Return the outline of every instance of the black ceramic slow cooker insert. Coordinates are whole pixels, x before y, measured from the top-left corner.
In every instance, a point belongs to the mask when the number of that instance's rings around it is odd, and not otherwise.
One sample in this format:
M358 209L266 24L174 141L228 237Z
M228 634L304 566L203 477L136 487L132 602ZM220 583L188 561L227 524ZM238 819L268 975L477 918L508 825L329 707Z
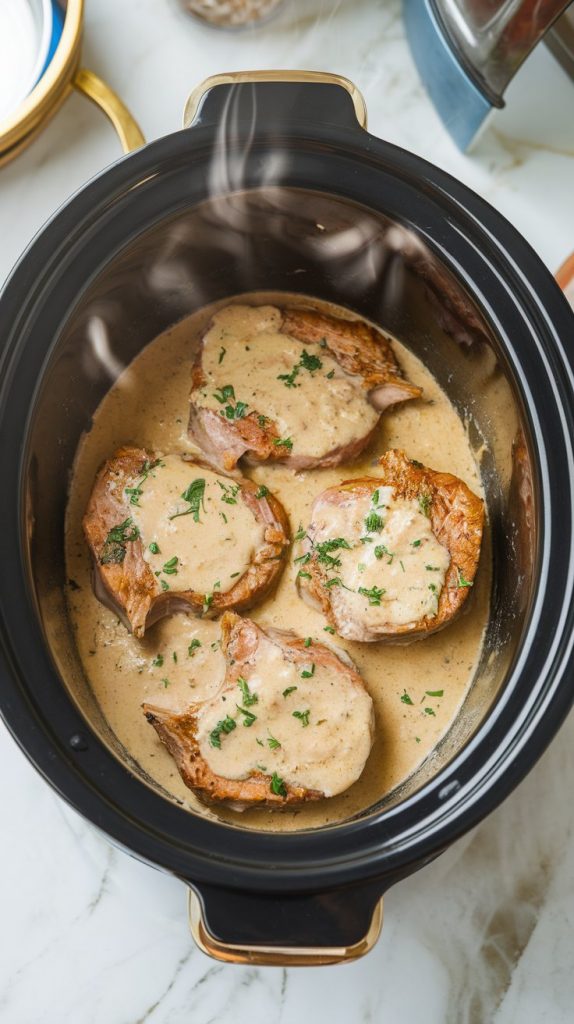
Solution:
M361 97L349 83L330 75L260 73L211 79L189 101L186 127L120 160L77 193L42 230L13 272L0 299L0 448L2 461L0 619L2 714L21 748L53 787L117 845L181 878L190 887L194 935L210 954L233 962L324 963L357 956L371 947L380 927L382 894L389 886L432 859L500 802L533 765L557 730L572 703L573 459L572 312L547 270L520 235L483 200L436 167L367 133ZM289 833L255 832L190 813L162 794L127 755L102 719L85 680L65 613L64 516L69 475L78 442L117 372L162 330L207 303L259 290L283 291L335 301L376 322L408 345L427 364L469 425L471 440L485 451L481 462L492 538L493 585L484 656L460 714L435 752L401 788L354 819L317 830ZM92 343L94 317L103 328L109 359Z

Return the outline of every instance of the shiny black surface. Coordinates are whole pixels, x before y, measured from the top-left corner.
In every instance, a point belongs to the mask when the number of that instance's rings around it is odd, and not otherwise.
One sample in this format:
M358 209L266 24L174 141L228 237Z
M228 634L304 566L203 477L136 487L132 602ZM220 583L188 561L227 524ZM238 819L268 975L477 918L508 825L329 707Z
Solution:
M1 707L5 721L28 756L58 792L121 847L196 884L251 893L254 921L267 922L256 894L302 895L375 878L377 893L436 854L495 807L533 765L558 728L574 699L570 666L574 609L572 596L573 406L571 342L573 315L547 270L517 232L481 199L438 169L353 127L349 96L332 86L305 105L309 88L259 85L235 102L225 86L213 92L192 129L161 139L107 170L76 195L38 236L14 272L1 298L0 433L3 491L0 516L3 573L0 577ZM489 421L473 382L474 358L492 350L496 371L509 379L520 428L522 459L516 459L508 498L503 493L503 473L494 456L484 464L496 564L490 634L506 655L496 691L441 771L397 801L337 827L294 834L253 833L187 814L145 783L108 748L103 730L86 720L60 678L76 671L62 619L63 529L66 484L77 442L112 378L85 342L95 315L106 324L111 352L125 364L164 327L209 300L259 288L298 291L345 303L404 336L447 384L446 354L453 354L456 402L474 401L473 414L487 431ZM319 241L299 228L313 219L310 214L358 218L368 233L333 263ZM222 136L221 117L235 104ZM409 301L396 301L396 281ZM400 231L394 248L388 226ZM224 146L226 159L214 165Z

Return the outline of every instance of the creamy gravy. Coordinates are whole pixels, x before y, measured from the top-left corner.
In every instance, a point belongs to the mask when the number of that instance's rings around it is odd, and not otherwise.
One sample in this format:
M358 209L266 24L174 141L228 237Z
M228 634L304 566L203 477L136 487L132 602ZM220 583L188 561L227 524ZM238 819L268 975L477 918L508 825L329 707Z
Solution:
M134 443L158 451L194 452L186 434L191 365L200 334L216 307L210 307L176 325L145 348L105 396L94 417L92 429L79 445L69 497L66 539L68 577L75 582L68 593L69 612L85 673L104 715L118 739L153 779L186 807L211 815L181 780L173 761L140 711L144 700L180 711L193 702L214 696L224 675L217 623L180 615L156 623L141 642L129 635L116 616L94 599L91 583L90 560L80 524L99 465L121 444ZM344 641L325 633L323 616L299 599L294 581L299 567L290 559L275 594L250 614L265 627L289 628L299 635L330 642L349 652L374 702L376 728L374 745L361 777L351 788L331 799L285 811L249 810L241 814L221 808L216 815L249 827L285 830L313 827L346 818L370 806L403 781L428 756L452 722L469 685L479 657L488 613L489 565L484 560L464 615L443 631L407 646ZM408 379L424 388L424 396L385 415L368 450L353 465L295 473L280 465L247 470L247 474L273 491L288 511L294 534L300 524L310 523L313 501L321 491L351 477L376 474L375 458L386 449L396 447L434 469L456 473L478 494L483 492L465 428L443 391L422 363L402 345L394 341L395 351ZM241 297L241 302L303 302L297 296L266 295ZM349 317L346 311L321 303L324 311ZM186 652L194 638L201 643L190 658ZM161 667L153 664L158 653L164 658Z
M330 589L330 597L336 621L340 624L354 620L373 628L384 624L403 625L416 622L425 616L436 616L440 594L450 562L449 552L433 534L429 520L416 500L396 498L391 487L380 486L370 494L349 493L343 501L321 501L316 505L312 521L307 532L315 548L321 551L321 544L342 540L349 544L324 553L336 563L327 571L333 583Z
M208 383L194 396L197 404L220 412L226 408L225 388L233 387L232 411L242 402L246 407L245 413L262 412L276 424L282 439L291 441L293 455L318 457L341 445L345 445L366 434L374 427L379 414L369 403L361 378L347 374L319 344L302 343L279 331L282 316L276 308L265 306L254 309L247 306L237 305L218 312L204 342L203 368Z
M347 789L360 775L371 749L373 730L372 701L364 689L344 675L313 661L313 644L309 648L308 662L292 663L272 638L264 638L259 641L256 661L243 669L243 688L227 688L202 708L198 717L197 737L202 755L214 772L230 779L245 778L257 770L294 785L300 785L333 796ZM229 732L218 728L222 722L233 723Z
M210 596L215 591L228 592L247 570L255 553L264 544L264 529L242 499L239 487L230 479L183 460L179 455L163 455L144 481L140 476L131 487L137 491L130 506L131 517L139 529L144 548L144 557L165 588L178 592L190 590ZM190 500L194 486L197 506Z

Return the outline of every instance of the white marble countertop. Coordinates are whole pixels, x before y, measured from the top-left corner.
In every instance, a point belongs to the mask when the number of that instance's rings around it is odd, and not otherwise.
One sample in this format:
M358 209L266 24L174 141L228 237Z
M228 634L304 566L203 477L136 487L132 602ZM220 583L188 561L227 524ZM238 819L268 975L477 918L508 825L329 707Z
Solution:
M430 867L393 889L385 899L385 925L376 950L355 965L312 970L226 967L209 960L195 948L187 930L184 886L116 851L59 800L32 769L4 730L0 732L2 839L0 846L0 1018L4 1024L248 1024L297 1024L311 1015L316 1024L360 1024L370 1022L413 1024L560 1024L573 1021L574 991L574 722L572 716L546 755L504 806ZM258 30L230 35L207 29L183 14L176 0L87 0L84 62L112 84L137 116L148 140L178 128L186 92L211 73L242 68L301 67L336 71L353 79L367 98L370 130L439 164L477 190L516 224L554 272L574 246L574 86L543 48L532 57L509 89L507 110L498 113L471 157L455 150L421 87L405 43L398 0L287 0L280 16ZM76 188L118 156L118 141L100 113L74 95L39 139L18 161L0 171L0 280L47 216Z

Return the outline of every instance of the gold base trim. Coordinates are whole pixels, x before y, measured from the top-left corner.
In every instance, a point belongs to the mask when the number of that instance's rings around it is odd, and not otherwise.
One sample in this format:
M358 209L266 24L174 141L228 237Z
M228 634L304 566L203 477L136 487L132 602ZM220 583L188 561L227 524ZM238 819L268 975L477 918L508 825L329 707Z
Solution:
M258 70L217 74L206 79L192 91L185 103L183 117L183 128L189 128L196 114L203 96L211 89L219 85L263 82L298 83L317 83L334 84L344 89L351 97L359 126L366 129L367 125L367 114L366 105L363 95L353 82L343 76L325 72L298 70Z
M306 947L246 946L221 942L208 931L203 918L201 903L195 891L191 887L188 891L188 913L190 929L195 942L202 951L213 959L226 963L262 966L322 966L354 961L368 953L376 943L380 935L383 922L383 897L379 900L374 910L368 932L361 940L348 947Z

